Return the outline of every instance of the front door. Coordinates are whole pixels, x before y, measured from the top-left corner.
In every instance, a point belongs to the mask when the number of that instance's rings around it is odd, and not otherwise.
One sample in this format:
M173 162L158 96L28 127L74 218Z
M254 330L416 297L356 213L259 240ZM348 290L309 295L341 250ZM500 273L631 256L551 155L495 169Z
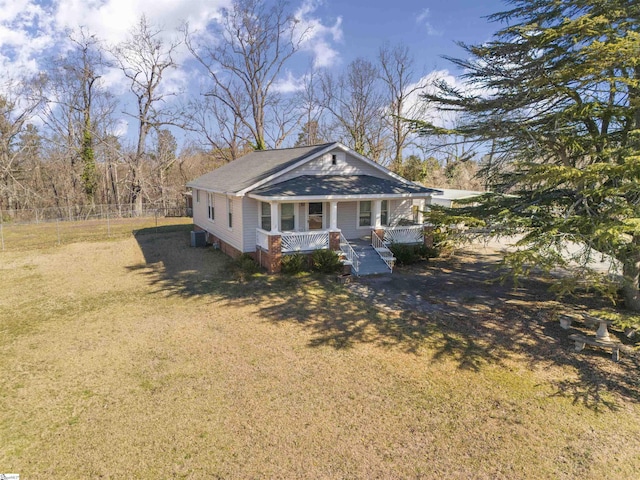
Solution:
M308 221L308 225L307 226L309 231L314 230L322 230L324 225L323 204L322 202L309 202L308 205L308 213L307 217Z

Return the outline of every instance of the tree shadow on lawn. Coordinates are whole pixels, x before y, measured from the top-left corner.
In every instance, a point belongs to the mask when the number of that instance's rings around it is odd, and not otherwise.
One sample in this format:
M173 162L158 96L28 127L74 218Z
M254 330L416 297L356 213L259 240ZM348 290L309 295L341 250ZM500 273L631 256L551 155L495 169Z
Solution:
M127 267L144 275L157 292L185 297L208 296L220 306L254 306L256 314L274 323L293 322L312 333L311 347L328 346L339 349L367 343L386 348L395 348L418 355L430 355L433 361L454 359L460 369L479 371L484 365L504 363L504 359L514 355L524 358L530 368L542 369L552 366L570 366L578 373L578 379L555 382L557 396L566 396L595 410L617 408L606 392L613 392L632 401L640 401L640 385L637 378L639 363L636 355L623 355L620 363L613 363L608 352L589 349L576 354L568 335L573 332L561 329L557 317L560 312L600 307L605 302L588 293L559 304L548 290L551 280L531 277L521 282L519 288L497 282L501 273L496 268L499 257L495 255L468 254L395 271L393 276L364 278L345 287L329 276L303 275L298 277L257 275L245 284L235 280L229 271L230 259L217 250L189 247L189 236L183 232L170 232L164 235L136 235L146 263Z

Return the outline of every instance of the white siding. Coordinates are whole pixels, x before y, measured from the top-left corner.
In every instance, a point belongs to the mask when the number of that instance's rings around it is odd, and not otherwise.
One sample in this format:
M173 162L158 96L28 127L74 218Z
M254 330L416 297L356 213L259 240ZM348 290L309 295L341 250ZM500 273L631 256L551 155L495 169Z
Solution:
M348 239L356 239L370 234L371 227L358 227L358 214L359 202L354 201L350 202L338 202L338 228L340 228L344 236ZM389 206L390 224L395 226L400 218L412 219L412 200L408 199L398 199L396 200L389 200Z
M204 228L205 224L207 220L207 213L206 192L201 191L194 188L192 191L193 199L193 223Z
M412 208L413 201L410 199L400 199L396 200L389 200L389 222L391 226L396 225L399 220L403 218L411 220L413 219L413 215Z
M369 227L362 229L357 228L357 208L358 202L355 201L351 202L338 202L338 214L337 223L346 239L355 239L369 234L370 229Z
M340 150L334 150L334 151L317 158L283 175L278 177L268 184L281 182L293 178L304 175L369 175L381 178L389 178L386 173ZM332 155L337 154L337 165L332 165Z
M243 224L242 213L242 198L236 197L232 197L233 203L233 225L232 229L228 229L228 207L227 196L220 194L214 194L215 219L213 221L208 218L208 213L207 192L200 190L199 197L199 202L196 201L198 190L194 189L193 217L194 223L233 247L242 251L242 228ZM255 243L255 231L254 233L254 245Z
M242 202L243 220L242 218L243 232L243 252L252 252L256 250L256 230L259 225L258 223L259 219L258 217L260 202L254 199L243 197Z

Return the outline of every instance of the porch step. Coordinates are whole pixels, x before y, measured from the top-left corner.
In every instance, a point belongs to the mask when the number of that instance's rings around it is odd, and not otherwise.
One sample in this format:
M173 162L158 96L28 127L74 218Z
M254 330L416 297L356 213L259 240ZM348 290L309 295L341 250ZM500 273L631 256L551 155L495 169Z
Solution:
M358 242L349 242L359 257L360 267L358 274L360 276L383 274L391 274L391 272L387 265L380 257L373 247L364 243Z

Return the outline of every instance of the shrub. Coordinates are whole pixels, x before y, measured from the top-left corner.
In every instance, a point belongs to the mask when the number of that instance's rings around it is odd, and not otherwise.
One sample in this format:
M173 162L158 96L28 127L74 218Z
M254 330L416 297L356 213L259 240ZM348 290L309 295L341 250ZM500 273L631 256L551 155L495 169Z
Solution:
M282 257L282 272L286 274L293 275L300 273L306 270L308 265L306 256L299 253L295 253L291 255L287 255Z
M233 278L239 281L246 281L255 274L260 272L261 268L257 262L248 254L243 254L232 260L230 264L230 268Z
M421 244L415 247L418 255L422 258L425 259L434 258L439 256L439 252L437 248L435 247L429 247L423 244Z
M343 266L339 256L336 252L329 250L315 250L312 255L312 260L313 270L323 273L334 273L340 271Z
M396 265L410 265L416 263L420 260L420 256L417 254L415 246L411 245L399 244L391 244L389 248L392 252L396 260Z
M433 258L438 256L438 252L437 249L428 247L423 244L416 245L396 244L391 244L390 249L396 258L396 265L410 265L429 258Z

